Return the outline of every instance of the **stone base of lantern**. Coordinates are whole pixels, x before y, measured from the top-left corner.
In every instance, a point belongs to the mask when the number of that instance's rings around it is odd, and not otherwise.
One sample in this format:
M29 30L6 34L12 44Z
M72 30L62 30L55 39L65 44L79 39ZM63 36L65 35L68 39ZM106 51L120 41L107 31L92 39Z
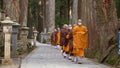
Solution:
M13 60L11 59L2 59L2 64L4 65L8 65L13 64Z

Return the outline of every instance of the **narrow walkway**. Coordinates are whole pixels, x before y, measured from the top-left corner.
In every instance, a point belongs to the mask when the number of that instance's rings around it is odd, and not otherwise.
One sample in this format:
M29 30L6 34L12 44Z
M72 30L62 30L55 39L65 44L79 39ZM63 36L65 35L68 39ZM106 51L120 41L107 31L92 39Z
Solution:
M74 64L76 63L69 61L71 60L65 59L64 59L60 52L60 50L58 50L49 45L45 44L43 44L37 43L37 45L38 47L30 54L24 59L22 61L21 68L112 68L98 63L93 62L87 59L87 58L82 60L82 63L84 64Z

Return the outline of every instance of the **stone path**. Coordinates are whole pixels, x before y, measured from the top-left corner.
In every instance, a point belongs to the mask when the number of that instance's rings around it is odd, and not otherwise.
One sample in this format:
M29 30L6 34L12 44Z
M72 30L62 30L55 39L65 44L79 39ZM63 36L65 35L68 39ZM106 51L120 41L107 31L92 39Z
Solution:
M21 64L21 68L112 68L98 63L96 63L87 59L87 58L80 60L80 62L81 60L83 64L74 64L76 63L69 61L71 60L66 59L65 60L61 54L60 50L56 49L51 46L47 44L43 44L37 43L37 45L38 47L24 59L23 59Z

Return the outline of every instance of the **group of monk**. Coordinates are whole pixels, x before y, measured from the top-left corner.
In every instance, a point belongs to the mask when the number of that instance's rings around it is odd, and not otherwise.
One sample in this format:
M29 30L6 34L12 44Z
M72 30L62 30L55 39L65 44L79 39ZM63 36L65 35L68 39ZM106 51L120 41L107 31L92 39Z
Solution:
M84 53L86 48L87 48L88 44L88 34L86 26L82 25L82 21L80 18L77 23L77 24L72 25L74 26L70 25L64 24L62 28L60 30L59 28L54 30L51 35L51 44L57 48L59 45L61 50L63 56L65 57L63 58L67 58L73 62L78 63L82 63L78 61L78 58L82 58L81 59L85 57Z

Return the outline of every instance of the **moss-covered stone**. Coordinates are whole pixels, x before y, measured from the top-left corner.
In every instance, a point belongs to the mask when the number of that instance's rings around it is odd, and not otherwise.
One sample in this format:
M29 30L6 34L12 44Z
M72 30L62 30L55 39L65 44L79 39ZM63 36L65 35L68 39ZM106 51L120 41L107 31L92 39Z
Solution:
M33 46L29 40L20 40L18 41L17 54L20 55L31 52L35 47Z

